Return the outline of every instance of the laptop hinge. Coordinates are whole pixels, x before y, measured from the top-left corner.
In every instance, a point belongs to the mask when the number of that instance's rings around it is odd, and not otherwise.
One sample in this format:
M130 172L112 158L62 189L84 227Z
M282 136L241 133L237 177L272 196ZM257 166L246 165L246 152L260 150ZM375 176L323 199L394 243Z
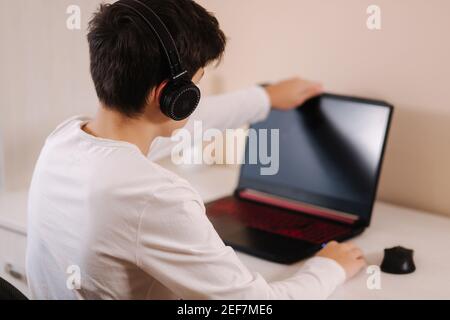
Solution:
M289 199L259 191L251 189L242 189L237 191L238 196L241 198L261 203L267 204L286 209L300 212L345 223L348 224L354 224L358 221L359 217L348 213L304 203L296 200Z

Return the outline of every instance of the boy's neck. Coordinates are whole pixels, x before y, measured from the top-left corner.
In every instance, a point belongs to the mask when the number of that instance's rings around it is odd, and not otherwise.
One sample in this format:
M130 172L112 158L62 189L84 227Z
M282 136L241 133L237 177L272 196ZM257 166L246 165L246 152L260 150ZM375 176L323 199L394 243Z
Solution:
M101 107L94 119L86 124L83 128L84 131L96 137L112 140L128 142L137 146L144 155L148 154L150 146L154 139L160 136L160 129L152 123L150 123L141 117L135 118L129 118L113 110Z

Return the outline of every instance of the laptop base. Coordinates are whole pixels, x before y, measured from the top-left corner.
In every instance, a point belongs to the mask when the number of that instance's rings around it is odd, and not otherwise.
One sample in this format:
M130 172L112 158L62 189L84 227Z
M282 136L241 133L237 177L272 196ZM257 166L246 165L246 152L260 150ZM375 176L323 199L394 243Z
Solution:
M307 241L303 239L295 238L282 234L278 234L271 230L268 231L263 228L254 225L250 227L248 222L243 217L246 210L251 210L256 214L260 213L266 216L272 212L275 218L279 217L280 210L291 215L303 216L304 214L270 206L251 202L233 196L218 200L206 205L208 217L225 244L230 246L239 251L271 261L284 264L292 264L313 255L322 248L323 243L333 240L340 241L349 239L363 232L365 228L361 226L347 226L347 232L341 232L336 238L330 237L323 242L313 241ZM317 218L306 215L305 219L321 220L317 223L332 223L321 218ZM236 204L241 211L236 214L231 213Z

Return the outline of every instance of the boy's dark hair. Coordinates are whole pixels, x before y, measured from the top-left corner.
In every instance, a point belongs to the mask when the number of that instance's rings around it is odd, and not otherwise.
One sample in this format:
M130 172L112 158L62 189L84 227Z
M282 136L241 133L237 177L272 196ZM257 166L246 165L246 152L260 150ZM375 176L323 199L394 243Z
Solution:
M129 117L137 116L142 113L146 103L146 99L151 90L170 77L168 64L155 35L143 19L138 17L126 8L112 4L102 4L89 24L88 40L90 51L90 67L97 94L101 102L107 107L112 108ZM193 77L197 70L220 58L225 50L226 38L219 26L217 19L202 7L191 0L139 0L155 11L168 28L174 39L184 67L188 72L189 77Z

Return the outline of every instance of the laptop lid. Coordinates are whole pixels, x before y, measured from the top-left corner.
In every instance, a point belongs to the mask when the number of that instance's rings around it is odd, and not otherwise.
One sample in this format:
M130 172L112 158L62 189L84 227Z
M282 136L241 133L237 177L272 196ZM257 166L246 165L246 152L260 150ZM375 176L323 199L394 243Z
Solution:
M365 225L369 225L379 179L381 167L393 110L392 106L384 102L329 94L325 94L307 102L300 108L290 111L272 111L266 120L252 126L247 142L245 154L245 163L241 168L241 173L237 192L247 198L282 206L292 209L298 208L303 211L331 218L353 220ZM268 164L261 161L261 155L265 153L274 161L278 161L278 165L271 163L272 170L267 170ZM254 161L256 151L259 156L258 161ZM274 153L279 153L278 159Z

